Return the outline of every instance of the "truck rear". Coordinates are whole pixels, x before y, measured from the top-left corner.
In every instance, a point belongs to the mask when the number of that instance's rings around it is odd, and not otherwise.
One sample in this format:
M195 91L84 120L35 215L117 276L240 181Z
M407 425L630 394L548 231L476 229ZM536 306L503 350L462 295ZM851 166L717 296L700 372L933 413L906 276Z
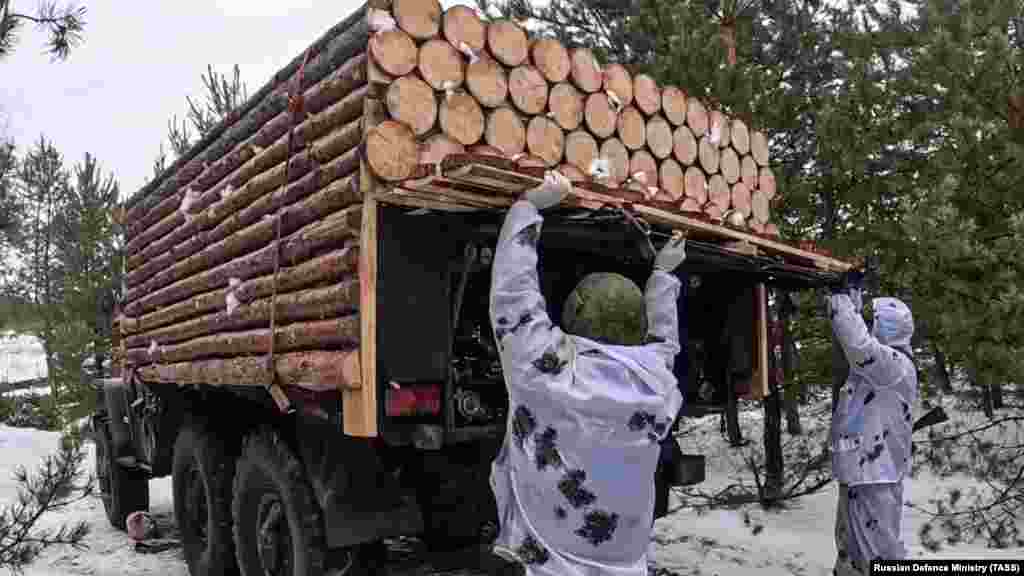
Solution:
M497 521L487 475L506 428L507 397L488 312L490 265L505 207L549 169L560 169L574 180L573 196L547 216L541 240L540 277L552 318L580 278L593 271L618 272L642 284L651 270L652 251L675 229L690 234L679 318L684 348L674 368L690 406L722 404L742 378L755 395L766 393L770 362L767 346L768 291L797 290L832 282L846 264L783 242L770 233L767 192L775 193L764 155L747 144L722 144L723 125L732 140L748 130L722 114L679 113L675 90L609 65L603 78L614 90L599 91L588 71L597 61L549 42L531 42L514 22L484 22L466 7L442 11L436 2L372 2L334 26L203 140L125 203L125 296L117 319L119 376L105 381L94 419L98 476L109 520L122 529L130 512L148 509L148 480L172 475L175 514L191 574L312 575L356 561L371 566L380 541L400 536L418 536L434 549L470 546L486 538L484 527ZM625 128L615 137L596 119L585 126L584 109L597 94L596 107L656 128L694 137L698 153L644 141ZM581 107L576 121L556 94L578 94ZM635 105L621 108L624 79L636 87ZM659 471L661 500L680 475ZM539 77L545 90L526 90L518 79ZM754 162L755 180L743 186L746 161Z

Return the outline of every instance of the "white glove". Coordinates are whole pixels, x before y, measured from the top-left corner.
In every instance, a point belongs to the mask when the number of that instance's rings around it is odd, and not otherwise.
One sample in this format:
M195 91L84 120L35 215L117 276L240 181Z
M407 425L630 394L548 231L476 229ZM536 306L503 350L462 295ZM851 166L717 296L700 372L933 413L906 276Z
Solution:
M680 266L686 259L685 249L686 239L682 236L670 240L657 254L654 263L654 269L670 273Z
M568 178L559 172L555 171L546 171L543 183L537 187L529 190L524 193L524 198L531 203L539 210L543 210L558 205L565 197L569 195L572 189L572 185Z

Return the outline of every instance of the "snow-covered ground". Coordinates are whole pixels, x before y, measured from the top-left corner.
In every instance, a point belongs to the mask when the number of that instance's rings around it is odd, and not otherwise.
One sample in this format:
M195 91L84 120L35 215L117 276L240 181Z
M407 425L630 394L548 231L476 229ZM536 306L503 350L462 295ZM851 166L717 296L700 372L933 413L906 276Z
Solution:
M819 576L830 574L834 556L833 529L836 488L831 484L818 493L800 499L781 512L765 512L755 505L732 510L714 510L700 514L685 509L657 522L651 549L654 563L673 575L729 575L733 574ZM85 550L49 549L25 573L29 576L74 575L107 576L163 575L183 576L187 573L178 549L158 554L138 554L126 535L109 527L100 500L91 498L45 520L48 525L83 519L93 526ZM705 453L708 458L708 481L698 487L707 491L739 481L750 482L743 472L744 452L759 449L761 424L760 412L745 412L742 425L752 445L742 449L730 449L719 432L717 416L687 422L690 432L680 440L685 453ZM14 498L16 487L10 476L18 465L32 468L43 456L56 448L59 436L55 433L0 426L0 503ZM925 518L923 513L907 508L903 531L912 557L1017 558L1024 556L1024 549L992 550L977 544L946 547L936 553L926 552L917 535ZM952 482L966 487L975 483L967 478L939 479L922 472L907 482L906 500L925 506L929 497L941 495ZM151 509L161 526L172 526L170 479L151 481ZM828 411L827 403L805 408L806 437L816 444L825 438ZM409 573L423 574L422 569Z
M0 383L10 383L46 377L46 368L44 351L40 341L33 336L21 335L15 335L11 333L0 333Z

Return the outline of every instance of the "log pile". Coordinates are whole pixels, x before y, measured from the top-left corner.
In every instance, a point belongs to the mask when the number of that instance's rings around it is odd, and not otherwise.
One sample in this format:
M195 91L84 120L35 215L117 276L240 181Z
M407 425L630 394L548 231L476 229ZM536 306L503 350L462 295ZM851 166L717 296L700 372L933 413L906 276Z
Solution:
M129 370L148 382L266 386L274 392L297 386L316 391L359 389L360 291L358 276L359 237L362 219L359 146L362 141L368 83L369 50L390 54L405 54L415 38L434 38L434 30L416 21L405 21L411 32L370 38L366 7L330 30L191 151L127 202L125 297L118 322L120 354ZM460 61L454 69L436 65L423 80L407 77L402 93L425 95L432 103L434 90L463 75ZM417 102L396 101L391 108L423 134L432 126L415 125ZM439 40L424 48L423 58L443 63L450 44ZM410 61L389 60L393 72L407 74L418 67L414 51ZM448 128L461 140L473 139L472 128L453 119ZM459 118L458 100L445 104Z
M499 156L525 166L556 168L576 183L597 184L603 192L625 193L632 198L639 192L660 207L767 236L779 235L769 209L777 194L766 138L761 132L673 86L661 86L647 74L634 74L619 64L601 65L588 49L568 49L552 38L534 38L515 22L506 20L483 21L473 9L459 5L444 11L436 0L393 2L389 10L371 10L370 66L377 69L391 121L374 128L366 148L366 159L376 176L397 186L423 172L422 164L438 164L447 154L473 153Z

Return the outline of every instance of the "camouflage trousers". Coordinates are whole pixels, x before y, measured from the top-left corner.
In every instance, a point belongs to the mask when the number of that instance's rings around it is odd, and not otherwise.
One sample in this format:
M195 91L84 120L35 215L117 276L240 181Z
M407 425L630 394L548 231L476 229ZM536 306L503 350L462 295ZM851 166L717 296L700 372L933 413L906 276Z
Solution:
M895 483L858 485L852 487L840 483L835 529L835 540L837 551L837 558L833 572L834 576L864 576L870 573L870 561L876 559L903 559L907 555L901 536L903 497L903 482Z

